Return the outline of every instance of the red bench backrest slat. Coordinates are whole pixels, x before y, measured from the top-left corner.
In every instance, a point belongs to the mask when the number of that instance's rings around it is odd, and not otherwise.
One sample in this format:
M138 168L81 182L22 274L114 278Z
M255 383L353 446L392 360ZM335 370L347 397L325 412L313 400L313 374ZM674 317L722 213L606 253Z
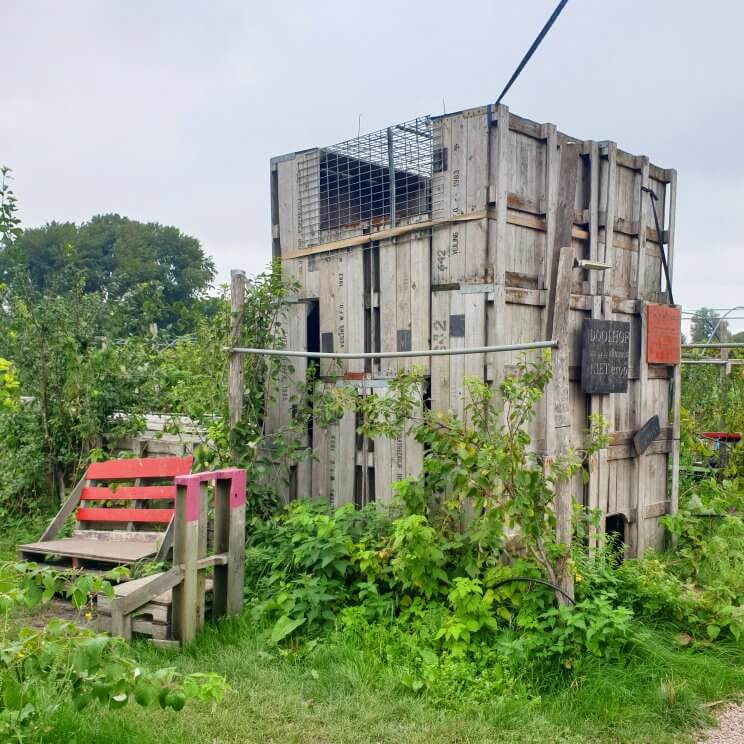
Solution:
M139 478L172 478L176 476L190 474L193 458L189 456L184 458L172 457L115 460L90 464L87 473L87 479L108 481L113 480L129 480Z
M116 460L90 464L85 479L96 484L85 486L81 494L81 502L130 500L135 501L159 500L174 501L176 490L173 479L177 476L190 474L193 456L181 457L148 458ZM79 523L142 523L165 524L169 523L174 513L174 508L125 508L98 506L82 506L77 509L76 518ZM102 484L115 481L134 481L138 479L160 479L170 481L171 485L149 485L123 486L113 489Z
M126 523L130 522L147 523L169 523L174 513L174 509L135 509L104 507L100 508L80 507L77 512L77 520L83 522L109 522Z
M83 488L80 501L138 500L175 500L176 487L169 485L164 486L124 486L114 489L103 486L88 486Z

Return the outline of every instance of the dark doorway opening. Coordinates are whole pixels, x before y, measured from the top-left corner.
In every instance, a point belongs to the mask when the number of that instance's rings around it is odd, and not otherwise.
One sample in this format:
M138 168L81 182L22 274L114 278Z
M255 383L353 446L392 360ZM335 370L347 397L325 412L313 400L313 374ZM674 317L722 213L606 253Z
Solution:
M307 300L306 333L306 350L311 353L316 353L320 351L320 332L319 299ZM312 393L314 381L318 379L320 372L320 358L311 356L308 360L308 367L307 382L310 396ZM312 448L313 445L313 436L314 424L312 416L308 416L306 428L309 443Z
M616 549L618 562L622 560L626 543L627 531L627 521L623 514L618 513L607 516L605 520L605 531L611 545Z

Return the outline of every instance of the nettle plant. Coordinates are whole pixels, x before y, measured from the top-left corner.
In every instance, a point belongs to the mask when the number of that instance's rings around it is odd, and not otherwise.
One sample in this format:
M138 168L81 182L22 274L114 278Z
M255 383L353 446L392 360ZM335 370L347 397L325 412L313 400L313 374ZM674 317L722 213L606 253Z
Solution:
M56 570L31 563L0 563L0 609L3 613L4 626L0 643L0 739L18 741L37 740L47 733L55 713L70 702L79 710L93 703L104 704L113 709L124 707L132 700L144 707L158 705L180 711L189 698L218 702L229 689L223 677L212 673L180 674L170 667L150 671L141 669L124 640L89 630L69 621L54 619L42 628L25 627L15 632L12 611L19 608L32 609L50 600L56 595L63 595L90 620L92 598L100 593L113 598L113 584L127 574L127 569L117 568L104 575Z
M399 436L403 431L424 445L425 453L422 475L406 478L395 485L396 495L411 513L424 515L464 548L463 570L473 578L485 568L497 565L513 556L527 556L539 567L550 584L558 585L566 572L573 570L569 546L557 542L553 503L556 486L578 475L585 478L587 457L607 443L606 423L599 417L591 417L585 450L568 449L549 462L531 449L527 429L551 376L550 355L548 351L536 362L520 359L513 374L505 378L497 389L477 379L466 379L466 399L463 418L427 409L422 398L423 378L420 371L403 372L390 383L390 395L358 397L356 404L362 419L360 430L368 436Z

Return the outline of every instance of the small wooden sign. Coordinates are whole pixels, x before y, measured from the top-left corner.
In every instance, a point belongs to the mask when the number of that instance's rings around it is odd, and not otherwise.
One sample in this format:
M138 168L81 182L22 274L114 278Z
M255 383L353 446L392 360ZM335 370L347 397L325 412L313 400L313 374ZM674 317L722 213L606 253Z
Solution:
M657 438L661 431L660 423L658 415L654 415L633 435L633 442L636 453L639 456L645 452L653 441Z
M629 322L584 319L582 329L581 387L583 391L588 394L626 393L628 385L630 326Z
M656 364L679 365L681 357L681 311L679 307L654 304L648 303L647 308L647 364Z

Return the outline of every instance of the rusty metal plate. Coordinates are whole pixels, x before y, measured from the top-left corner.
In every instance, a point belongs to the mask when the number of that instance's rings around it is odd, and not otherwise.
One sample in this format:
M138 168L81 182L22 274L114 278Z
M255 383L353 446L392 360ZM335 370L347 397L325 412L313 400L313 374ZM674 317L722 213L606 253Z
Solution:
M647 364L656 364L679 365L681 356L681 311L679 307L674 307L648 303L647 308Z

